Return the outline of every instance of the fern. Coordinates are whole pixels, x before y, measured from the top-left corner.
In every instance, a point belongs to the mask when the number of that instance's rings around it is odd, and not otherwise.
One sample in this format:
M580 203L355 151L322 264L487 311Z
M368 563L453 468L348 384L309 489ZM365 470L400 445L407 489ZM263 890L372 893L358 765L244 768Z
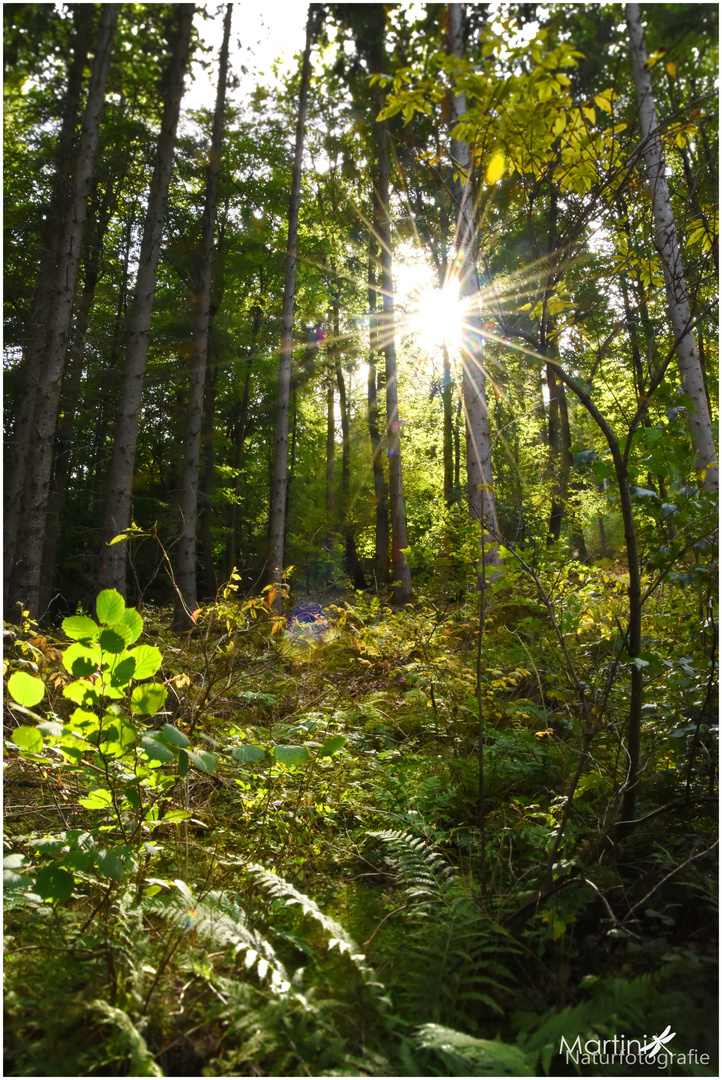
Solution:
M299 905L304 913L314 919L329 936L328 946L329 950L337 948L341 954L346 954L357 969L368 986L375 990L384 990L383 986L376 977L375 973L366 962L366 958L355 941L342 925L320 910L316 902L301 892L280 876L258 864L249 864L248 868L255 878L272 898L284 901L287 906Z
M454 876L453 870L436 850L423 838L414 836L406 830L382 830L368 832L369 836L379 839L390 849L385 861L397 872L399 885L419 906L439 902Z
M419 1028L415 1036L417 1044L421 1049L434 1051L442 1060L446 1067L444 1073L436 1075L468 1076L535 1076L528 1058L518 1047L506 1044L500 1041L475 1038L463 1032L436 1024L426 1024Z

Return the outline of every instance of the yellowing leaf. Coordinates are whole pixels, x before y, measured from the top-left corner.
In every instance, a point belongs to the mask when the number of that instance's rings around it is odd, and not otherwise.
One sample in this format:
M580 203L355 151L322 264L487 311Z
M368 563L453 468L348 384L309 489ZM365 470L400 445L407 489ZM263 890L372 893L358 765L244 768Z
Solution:
M503 154L497 153L492 158L486 170L486 182L489 184L495 184L500 180L504 172L505 163Z
M596 124L596 112L594 106L582 106L582 111L584 115L592 124Z
M676 65L673 61L669 61L671 62L666 63L665 68L670 77L675 78L677 73Z
M611 114L612 110L612 106L610 101L606 95L598 95L593 98L597 106L604 111Z

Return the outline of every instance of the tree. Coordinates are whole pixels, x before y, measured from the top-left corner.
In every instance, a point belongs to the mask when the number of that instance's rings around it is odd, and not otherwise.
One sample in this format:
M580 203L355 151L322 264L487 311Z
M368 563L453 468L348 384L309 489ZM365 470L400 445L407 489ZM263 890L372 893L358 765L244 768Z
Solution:
M18 422L15 444L14 478L8 511L7 555L9 574L6 598L10 603L24 602L33 615L39 615L42 563L55 434L65 358L70 330L76 283L91 184L119 6L108 3L101 11L95 54L84 114L82 129L53 279L52 298L47 307L47 321L42 337L36 337L26 354L25 403ZM69 181L66 176L59 186Z
M288 231L286 249L286 266L283 298L281 344L279 359L273 475L270 505L270 541L268 563L268 580L271 585L282 581L286 518L286 495L288 479L288 447L295 285L304 136L311 66L310 57L312 47L323 13L322 6L310 4L306 27L306 40L302 60L294 156L288 217Z
M460 294L467 302L464 318L462 339L463 395L466 429L468 503L470 517L482 523L482 533L499 534L494 494L485 371L482 352L483 348L482 320L479 308L479 285L476 264L477 243L474 222L473 182L469 146L464 138L455 138L452 132L451 155L458 177L456 184L457 216L456 239ZM464 57L463 4L449 4L450 44L453 55L460 59ZM459 89L452 93L452 114L457 126L466 114L466 93ZM482 534L482 563L496 564L497 560L493 547L487 552L487 542Z
M220 177L232 4L227 4L220 57L217 94L214 114L201 234L198 276L195 291L195 313L191 355L191 377L188 401L180 509L181 521L175 575L177 590L175 601L174 627L181 630L193 622L192 614L198 606L196 592L196 536L198 512L198 490L203 412L210 330L214 239Z
M697 460L697 470L705 490L718 491L719 478L718 454L716 449L702 367L695 337L679 243L666 175L666 167L660 138L653 91L639 4L627 4L625 9L643 145L654 217L656 245L662 264L670 319L675 337L675 346L682 387L693 405L686 416Z
M189 55L194 4L176 5L170 33L171 50L165 87L164 106L148 200L133 300L128 325L128 334L116 420L112 455L106 488L106 500L99 555L98 584L101 588L115 588L125 595L126 541L109 546L111 540L130 525L132 487L147 355L164 223L165 209L173 162L178 122Z

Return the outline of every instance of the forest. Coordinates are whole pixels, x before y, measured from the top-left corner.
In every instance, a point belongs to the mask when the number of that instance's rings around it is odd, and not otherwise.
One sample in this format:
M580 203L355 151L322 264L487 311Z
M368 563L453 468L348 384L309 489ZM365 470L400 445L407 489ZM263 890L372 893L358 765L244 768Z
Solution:
M4 1071L7 1076L718 1076L718 5L701 3L401 3L284 5L300 30L294 54L261 50L250 4L4 3Z

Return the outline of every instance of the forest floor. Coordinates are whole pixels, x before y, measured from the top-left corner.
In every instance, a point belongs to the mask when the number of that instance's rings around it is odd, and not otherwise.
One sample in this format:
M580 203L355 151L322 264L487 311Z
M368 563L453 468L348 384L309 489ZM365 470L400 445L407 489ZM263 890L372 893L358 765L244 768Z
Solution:
M203 612L191 634L173 635L168 611L146 611L139 648L159 649L165 703L156 713L136 694L114 696L117 736L90 734L88 680L78 667L80 623L67 623L77 641L30 626L6 627L6 667L43 678L43 705L10 701L6 716L5 863L6 1075L717 1075L716 744L708 714L710 665L692 627L679 620L680 590L659 591L645 631L671 663L648 679L636 828L616 844L603 842L616 815L625 773L626 670L615 667L614 614L625 584L618 571L585 568L580 578L554 567L554 608L577 619L562 626L571 660L595 707L596 729L587 740L565 662L534 589L501 583L489 594L480 655L477 596L456 603L424 597L397 611L370 595L295 597L324 605L325 626L294 634L260 600L239 602L231 592ZM483 727L483 806L480 802L479 714ZM659 1035L661 1051L638 1053ZM28 713L43 737L28 735ZM116 719L130 700L130 722Z

